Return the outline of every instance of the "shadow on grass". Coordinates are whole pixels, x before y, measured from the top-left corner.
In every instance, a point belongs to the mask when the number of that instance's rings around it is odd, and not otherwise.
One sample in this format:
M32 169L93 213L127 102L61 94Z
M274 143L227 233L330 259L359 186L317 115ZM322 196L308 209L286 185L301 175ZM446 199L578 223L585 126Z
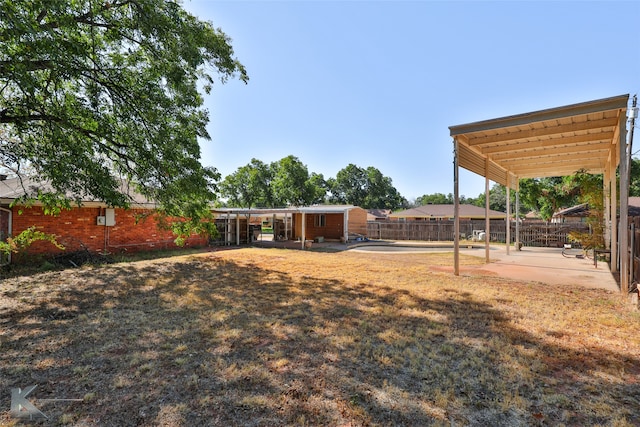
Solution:
M620 371L638 374L639 360L597 347L572 350L514 327L505 315L461 289L445 289L439 299L426 299L408 291L362 283L355 279L320 279L311 272L302 276L231 262L212 256L136 267L124 264L102 269L74 271L70 276L52 272L40 278L48 288L37 291L28 281L0 295L7 302L0 306L0 327L3 331L0 355L0 408L9 408L9 388L38 384L32 400L51 420L33 423L112 426L301 425L589 425L624 420L640 424L638 381L621 381ZM82 397L83 403L40 401ZM1 415L0 421L12 422L6 413Z

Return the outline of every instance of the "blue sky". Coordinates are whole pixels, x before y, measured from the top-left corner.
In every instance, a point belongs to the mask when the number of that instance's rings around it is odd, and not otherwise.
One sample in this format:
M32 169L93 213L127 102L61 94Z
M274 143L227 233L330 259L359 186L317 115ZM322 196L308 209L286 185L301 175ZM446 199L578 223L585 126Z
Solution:
M250 77L248 85L232 79L226 85L216 84L205 102L212 118L208 127L212 140L202 142L202 162L226 176L255 158L269 163L290 155L298 157L310 170L329 178L351 163L364 168L372 166L380 170L408 200L429 193L453 193L453 155L448 126L463 124L614 96L640 93L640 1L604 1L468 2L458 1L234 1L187 0L184 5L191 13L220 27L231 39L237 57L246 67ZM484 178L461 170L460 194L473 198L484 191Z

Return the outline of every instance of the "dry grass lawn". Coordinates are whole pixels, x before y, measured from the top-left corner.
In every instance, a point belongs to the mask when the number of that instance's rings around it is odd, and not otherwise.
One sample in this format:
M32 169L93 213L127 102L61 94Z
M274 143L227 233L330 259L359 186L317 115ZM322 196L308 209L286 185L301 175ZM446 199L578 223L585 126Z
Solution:
M604 291L516 282L493 277L458 277L437 271L437 266L452 265L452 254L407 254L327 253L272 249L241 249L209 252L169 258L45 273L3 280L0 284L0 425L22 425L9 416L10 388L38 385L29 399L50 418L29 424L85 426L427 426L431 425L512 426L640 426L640 315L628 309L618 295ZM462 264L479 264L482 260L462 256ZM83 399L78 403L45 399Z

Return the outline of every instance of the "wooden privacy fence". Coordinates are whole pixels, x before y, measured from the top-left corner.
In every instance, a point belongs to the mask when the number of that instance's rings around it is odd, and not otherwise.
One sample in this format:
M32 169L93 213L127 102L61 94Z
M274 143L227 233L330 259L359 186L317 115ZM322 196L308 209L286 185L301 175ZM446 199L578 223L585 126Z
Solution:
M630 259L630 278L629 283L631 289L635 288L634 283L640 283L640 217L629 217L629 221L630 231L629 235Z
M447 241L454 241L454 220L444 220L440 221L368 221L368 237L373 239L398 240ZM568 235L571 231L589 232L589 225L582 223L547 223L543 221L525 221L519 226L520 240L525 246L552 247L559 247L569 242ZM462 239L471 239L474 230L485 230L485 220L460 220L460 234ZM497 242L506 242L506 225L504 220L492 220L490 224L490 240ZM515 223L511 223L511 242L515 242Z

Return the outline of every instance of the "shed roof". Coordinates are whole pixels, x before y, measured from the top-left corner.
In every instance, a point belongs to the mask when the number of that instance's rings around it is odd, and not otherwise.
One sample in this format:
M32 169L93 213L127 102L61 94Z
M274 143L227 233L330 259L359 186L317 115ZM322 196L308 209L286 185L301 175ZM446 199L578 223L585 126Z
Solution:
M619 162L617 151L621 131L626 122L626 112L629 94L593 101L462 125L450 126L450 134L458 143L458 161L460 166L495 182L516 189L518 178L531 178L572 175L583 168L587 173L601 174L611 165L613 170Z

